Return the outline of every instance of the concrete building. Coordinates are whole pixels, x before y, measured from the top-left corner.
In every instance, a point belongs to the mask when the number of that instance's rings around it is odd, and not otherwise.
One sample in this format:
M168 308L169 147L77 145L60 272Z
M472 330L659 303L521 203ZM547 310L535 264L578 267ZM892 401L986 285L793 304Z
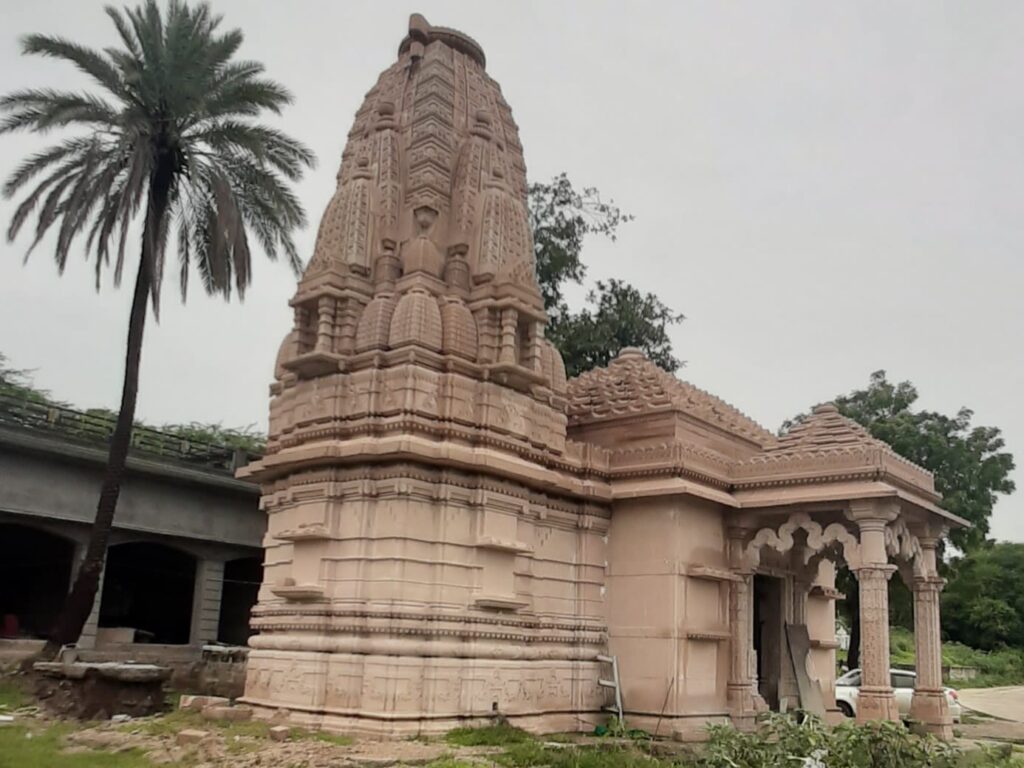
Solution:
M197 647L210 642L246 643L249 615L262 574L262 540L266 520L258 508L258 489L232 476L240 461L226 448L188 441L153 430L136 430L108 552L101 592L80 642L81 647L113 650L135 642L153 646ZM99 493L111 423L105 417L0 396L0 636L23 639L41 638L51 627L84 552Z

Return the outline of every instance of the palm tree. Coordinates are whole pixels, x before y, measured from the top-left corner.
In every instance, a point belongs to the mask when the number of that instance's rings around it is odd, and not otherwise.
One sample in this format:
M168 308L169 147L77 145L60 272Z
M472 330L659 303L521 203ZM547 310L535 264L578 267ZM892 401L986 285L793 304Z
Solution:
M239 30L219 32L220 21L205 4L194 6L171 0L163 14L154 0L132 9L107 9L121 42L100 52L60 38L34 34L22 40L23 52L69 61L93 80L103 91L21 90L0 99L0 133L27 130L43 133L56 129L80 129L26 160L5 181L6 198L31 187L13 215L6 235L12 241L33 214L37 223L29 253L56 227L54 258L61 274L74 243L83 236L85 255L94 259L97 291L104 268L112 266L115 286L122 276L128 231L144 206L140 252L130 315L121 403L88 547L70 593L43 653L52 657L62 645L77 642L95 600L132 435L144 327L150 302L157 320L167 242L173 237L178 256L181 294L185 301L190 271L196 267L206 292L230 298L233 289L242 298L251 276L250 234L271 260L282 253L297 273L302 266L290 233L305 224L305 212L289 187L315 162L312 151L280 131L254 122L265 110L278 114L292 99L286 88L264 77L260 63L234 59L244 38Z

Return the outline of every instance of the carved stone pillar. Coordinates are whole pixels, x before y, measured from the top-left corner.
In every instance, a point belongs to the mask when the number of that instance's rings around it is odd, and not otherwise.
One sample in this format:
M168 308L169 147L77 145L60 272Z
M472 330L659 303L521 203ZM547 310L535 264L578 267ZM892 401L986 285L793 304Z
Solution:
M858 524L860 531L861 564L854 570L859 586L862 684L859 693L857 720L861 722L876 720L899 721L899 715L891 683L889 661L889 624L888 583L897 566L889 565L885 539L886 525L897 517L899 510L898 503L889 501L866 501L852 506L852 517Z
M936 539L921 537L921 543L924 575L915 577L913 583L915 648L916 652L916 684L911 706L911 718L920 728L945 740L952 739L952 720L942 682L940 603L940 594L945 582L935 572L935 557Z
M517 315L516 310L509 308L502 310L501 319L501 337L499 358L499 362L507 364L514 364L518 362L518 355L516 335Z
M753 572L745 567L743 552L744 542L741 530L730 534L730 557L736 579L729 584L730 653L730 667L727 689L728 706L733 725L740 730L752 730L755 726L755 719L759 710L754 676L753 645Z
M329 353L333 351L333 335L335 300L330 297L324 296L319 299L318 306L318 321L316 345L316 351Z
M859 693L857 720L861 722L876 720L887 720L898 721L899 717L891 683L889 663L889 631L888 582L897 566L885 564L868 564L855 571L859 586L862 684Z

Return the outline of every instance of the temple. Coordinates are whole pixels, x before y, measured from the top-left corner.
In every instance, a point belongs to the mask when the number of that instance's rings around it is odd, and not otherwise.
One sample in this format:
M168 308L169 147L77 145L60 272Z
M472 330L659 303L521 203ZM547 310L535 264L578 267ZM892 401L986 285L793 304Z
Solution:
M605 720L614 657L624 715L630 725L686 739L714 721L750 728L760 710L806 708L835 716L835 568L845 565L857 576L863 641L859 719L897 718L888 665L888 582L897 572L913 589L918 662L912 719L946 738L952 729L941 678L936 546L948 528L965 522L940 509L931 476L825 404L780 438L723 401L661 370L636 349L625 349L606 367L567 381L561 356L548 340L527 215L525 163L513 116L474 39L414 15L395 63L380 76L356 114L309 265L293 300L294 322L277 355L267 454L242 472L260 483L267 522L264 581L254 614L245 701L267 715L284 710L296 724L392 736L435 733L498 715L533 731L580 730Z

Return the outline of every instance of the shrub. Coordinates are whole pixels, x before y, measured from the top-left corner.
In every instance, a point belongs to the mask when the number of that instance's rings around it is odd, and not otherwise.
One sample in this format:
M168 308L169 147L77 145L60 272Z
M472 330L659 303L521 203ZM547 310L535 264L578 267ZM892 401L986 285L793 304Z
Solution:
M846 723L830 729L815 718L809 716L799 723L783 715L770 715L765 719L762 729L755 733L741 733L728 726L711 726L708 749L699 762L700 768L773 768L786 765L813 768L956 768L961 756L956 749L933 738L914 736L900 724L885 722L861 725Z

